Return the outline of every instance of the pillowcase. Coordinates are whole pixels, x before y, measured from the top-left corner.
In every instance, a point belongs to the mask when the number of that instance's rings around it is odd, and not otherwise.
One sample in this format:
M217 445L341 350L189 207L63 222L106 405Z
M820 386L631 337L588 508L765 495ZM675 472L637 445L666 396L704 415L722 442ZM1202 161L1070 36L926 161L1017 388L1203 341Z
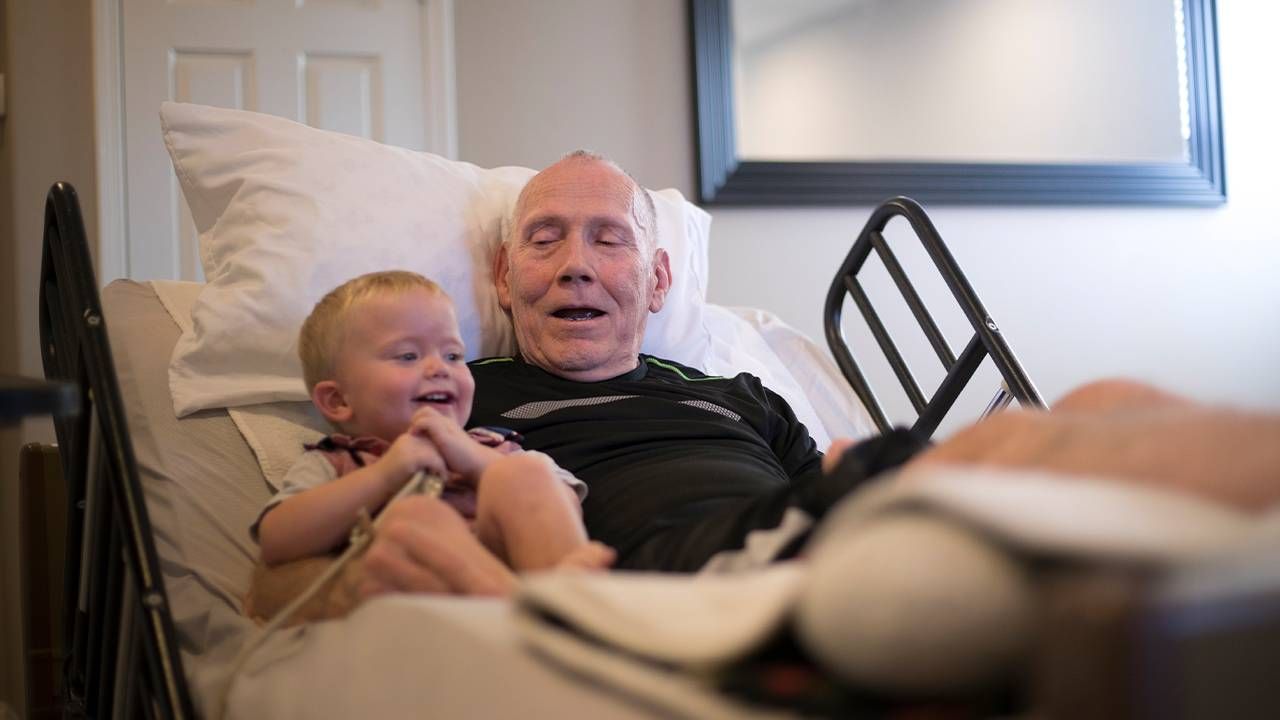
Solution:
M307 398L295 345L298 328L317 300L337 285L362 273L395 268L417 271L439 283L454 299L468 359L514 352L513 332L493 288L490 261L501 240L502 225L533 170L516 167L490 169L311 127L276 116L189 104L163 103L160 114L165 142L199 235L201 261L207 281L192 309L192 324L180 337L169 366L170 388L178 417L203 409ZM650 316L642 351L704 368L712 339L702 319L706 295L708 215L671 189L653 193L658 213L659 244L669 252L674 282L661 312Z
M820 451L825 451L834 438L864 439L878 434L874 424L850 386L826 353L808 338L769 312L750 308L730 308L708 303L704 310L704 322L712 337L706 366L702 368L707 374L732 376L740 372L748 372L758 377L765 386L779 395L788 403L798 420L803 423Z

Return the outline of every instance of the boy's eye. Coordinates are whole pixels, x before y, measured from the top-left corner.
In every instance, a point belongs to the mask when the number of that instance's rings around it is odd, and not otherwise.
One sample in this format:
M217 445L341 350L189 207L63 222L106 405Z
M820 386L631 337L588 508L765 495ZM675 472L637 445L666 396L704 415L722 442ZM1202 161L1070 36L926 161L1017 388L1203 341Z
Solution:
M450 362L460 362L464 359L462 353L454 352L450 352L445 354L446 359Z
M397 355L396 358L397 360L406 361L413 361L417 360L419 356L416 352L405 352Z

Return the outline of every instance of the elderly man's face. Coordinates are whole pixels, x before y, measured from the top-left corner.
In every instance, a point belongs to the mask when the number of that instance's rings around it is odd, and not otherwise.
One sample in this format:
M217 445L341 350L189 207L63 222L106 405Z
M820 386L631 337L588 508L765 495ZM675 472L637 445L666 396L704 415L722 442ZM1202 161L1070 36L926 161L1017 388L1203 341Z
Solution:
M648 313L660 310L671 281L668 257L643 231L638 221L641 198L630 179L606 163L570 157L536 175L525 192L510 242L500 251L494 267L499 301L512 314L517 339L524 359L558 376L581 381L599 381L635 369Z

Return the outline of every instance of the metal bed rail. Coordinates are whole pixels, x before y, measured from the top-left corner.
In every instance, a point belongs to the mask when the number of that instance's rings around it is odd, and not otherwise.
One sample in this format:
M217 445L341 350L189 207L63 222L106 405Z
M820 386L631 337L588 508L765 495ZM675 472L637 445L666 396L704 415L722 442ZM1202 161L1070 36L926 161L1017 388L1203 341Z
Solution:
M63 674L64 709L66 716L100 718L123 717L173 718L194 717L175 632L122 403L77 195L68 183L56 183L46 199L40 298L40 333L45 377L74 383L79 388L81 413L77 417L55 419L60 458L68 486L68 517L63 610L67 659Z
M893 427L848 346L841 325L845 297L851 297L918 415L912 429L925 438L931 436L983 361L988 355L1005 380L983 415L1005 408L1014 398L1024 406L1045 408L1044 401L942 240L922 207L911 198L895 197L877 206L839 269L829 289L824 310L825 335L836 362L882 433ZM873 252L877 254L946 372L939 386L927 399L857 277ZM884 227L895 217L905 218L937 268L975 332L962 351L956 356L883 236Z

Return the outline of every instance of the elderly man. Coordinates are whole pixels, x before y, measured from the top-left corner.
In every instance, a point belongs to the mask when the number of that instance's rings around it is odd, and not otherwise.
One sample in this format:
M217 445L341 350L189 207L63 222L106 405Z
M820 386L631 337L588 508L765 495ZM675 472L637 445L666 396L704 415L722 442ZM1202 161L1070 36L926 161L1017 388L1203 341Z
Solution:
M512 427L525 435L527 447L543 450L590 485L584 516L590 536L617 549L620 568L690 571L735 556L752 533L763 533L746 562L763 562L795 554L813 520L872 475L908 460L924 446L903 431L860 444L837 443L825 460L785 403L751 376L720 378L639 352L648 313L660 310L672 279L667 253L656 245L654 204L645 191L611 161L578 151L536 175L520 195L508 234L494 262L497 297L513 318L520 357L480 359L471 365L478 387L471 422ZM1055 413L1010 413L961 433L915 460L1045 468L1172 484L1242 506L1263 507L1280 497L1280 419L1205 408L1132 383L1109 382L1087 387L1064 398ZM370 550L320 615L340 612L358 598L389 591L506 593L514 581L501 564L476 556L472 547L444 546L418 531L440 508L425 498L397 502ZM287 571L266 584L277 589L290 583ZM260 595L255 610L266 614L274 603Z
M628 175L604 159L579 151L535 176L518 199L509 234L495 260L495 282L500 303L511 313L521 356L473 362L478 389L473 416L476 422L513 427L525 436L527 445L545 451L590 485L583 511L589 535L617 550L617 568L694 572L722 551L739 551L752 531L776 529L771 538L751 543L762 552L747 561L764 562L794 551L799 533L856 482L855 475L823 476L818 449L785 402L750 375L722 378L639 352L648 313L660 310L672 279L666 252L657 246L653 201ZM894 439L916 449L906 436Z

